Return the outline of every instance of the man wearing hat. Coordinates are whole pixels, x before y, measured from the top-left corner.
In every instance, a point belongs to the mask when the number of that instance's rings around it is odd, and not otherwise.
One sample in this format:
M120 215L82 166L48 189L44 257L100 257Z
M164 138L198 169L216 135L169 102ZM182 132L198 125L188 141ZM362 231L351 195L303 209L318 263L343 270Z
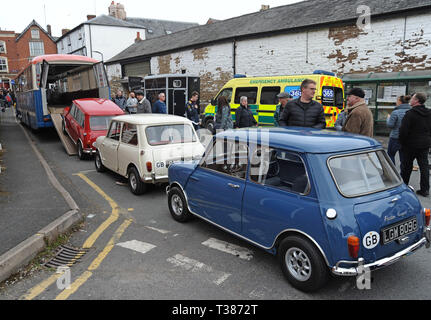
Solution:
M276 106L276 111L274 115L274 123L275 127L280 127L280 123L279 122L281 113L285 110L284 109L289 101L293 100L290 94L286 92L283 92L276 96L279 100L280 104Z
M143 91L142 90L138 90L137 92L136 90L136 96L138 100L137 110L137 114L143 114L147 113L151 114L152 112L151 104L147 98L146 100L146 98Z
M364 136L373 137L374 125L373 116L367 105L365 101L365 92L360 88L352 88L347 94L347 119L342 129L343 131L355 134L364 135Z

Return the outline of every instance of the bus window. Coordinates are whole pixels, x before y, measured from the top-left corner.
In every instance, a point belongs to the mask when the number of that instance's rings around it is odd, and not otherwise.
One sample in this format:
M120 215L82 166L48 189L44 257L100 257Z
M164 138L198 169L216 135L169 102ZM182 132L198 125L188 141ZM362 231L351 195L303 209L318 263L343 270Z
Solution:
M335 95L335 106L340 109L343 109L344 107L344 93L342 88L334 87Z
M220 93L215 100L215 104L217 104L218 98L222 96L226 97L227 101L229 102L227 103L231 103L233 89L231 88L227 88L220 92Z
M278 103L278 99L277 96L280 92L281 88L279 87L266 87L262 88L260 103L260 104L265 105L275 105Z
M236 104L240 104L240 98L244 96L246 96L248 99L248 103L249 105L254 104L256 104L257 98L258 87L249 87L247 88L237 88L236 91L235 99L234 103Z

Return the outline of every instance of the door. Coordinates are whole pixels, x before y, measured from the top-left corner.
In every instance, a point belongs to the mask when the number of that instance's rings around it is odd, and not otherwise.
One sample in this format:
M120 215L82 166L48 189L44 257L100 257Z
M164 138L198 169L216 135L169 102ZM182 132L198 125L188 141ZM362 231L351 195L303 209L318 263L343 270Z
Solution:
M211 150L192 175L186 187L186 192L188 197L190 209L195 213L208 220L220 226L228 229L238 234L242 233L242 201L246 186L246 178L248 159L248 145L233 141L229 141L217 140Z
M121 123L117 121L112 121L110 128L106 137L103 141L100 149L103 165L114 172L118 172L118 150L120 143Z
M186 99L185 90L174 90L174 100L173 104L174 108L174 115L184 117L186 114Z
M99 89L99 98L108 99L110 99L110 89L108 80L103 62L99 62L99 63L94 64L93 68L96 79L96 82Z

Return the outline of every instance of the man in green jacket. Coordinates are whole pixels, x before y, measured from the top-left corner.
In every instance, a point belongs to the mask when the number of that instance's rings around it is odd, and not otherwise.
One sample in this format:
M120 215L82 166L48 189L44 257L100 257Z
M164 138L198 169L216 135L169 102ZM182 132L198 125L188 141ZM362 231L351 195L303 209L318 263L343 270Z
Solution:
M293 100L290 94L286 92L283 92L276 96L279 100L280 104L278 106L277 104L276 110L274 116L274 123L275 127L280 127L279 121L281 113L283 112L285 107L289 101Z

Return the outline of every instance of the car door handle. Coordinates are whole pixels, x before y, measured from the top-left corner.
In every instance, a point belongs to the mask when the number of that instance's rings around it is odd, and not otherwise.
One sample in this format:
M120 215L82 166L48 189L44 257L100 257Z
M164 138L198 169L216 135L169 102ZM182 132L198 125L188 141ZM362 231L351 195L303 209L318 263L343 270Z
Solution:
M238 185L236 185L229 183L228 186L234 189L238 189L241 187Z

